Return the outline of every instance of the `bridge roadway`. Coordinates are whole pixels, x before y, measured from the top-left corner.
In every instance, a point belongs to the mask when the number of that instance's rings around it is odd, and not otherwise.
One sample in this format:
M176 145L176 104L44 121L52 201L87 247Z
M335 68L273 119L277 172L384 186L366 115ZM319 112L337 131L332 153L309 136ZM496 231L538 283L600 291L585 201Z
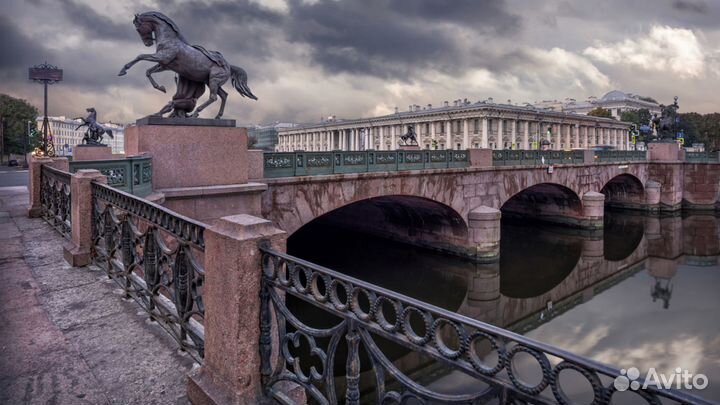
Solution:
M109 280L105 272L93 266L74 269L64 261L62 247L66 240L40 218L27 219L28 194L26 187L0 187L0 404L159 404L178 405L189 404L186 392L187 374L193 366L193 360L186 354L177 351L177 345L163 329L148 320L147 313L130 300L123 299L121 291L114 281Z

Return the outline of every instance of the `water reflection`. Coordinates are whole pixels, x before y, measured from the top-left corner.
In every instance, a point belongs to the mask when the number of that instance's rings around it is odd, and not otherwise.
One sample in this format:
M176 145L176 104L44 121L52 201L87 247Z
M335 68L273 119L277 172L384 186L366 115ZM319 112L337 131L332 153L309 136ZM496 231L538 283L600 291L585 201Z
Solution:
M667 217L650 217L610 212L607 216L604 232L587 234L552 228L504 222L502 227L501 260L496 264L479 265L401 244L360 235L348 230L311 225L294 234L287 245L290 253L353 276L479 320L507 328L578 354L621 367L653 368L668 373L678 367L709 376L710 386L701 394L706 398L720 400L720 386L712 385L720 376L720 324L714 320L720 304L720 283L718 219L713 216ZM405 371L415 370L415 376L433 375L431 384L434 388L459 392L476 390L475 382L456 372L437 373L423 357L395 347L389 357ZM288 300L293 312L300 312L312 326L328 326L337 322L301 302ZM570 380L568 392L580 395L584 384Z

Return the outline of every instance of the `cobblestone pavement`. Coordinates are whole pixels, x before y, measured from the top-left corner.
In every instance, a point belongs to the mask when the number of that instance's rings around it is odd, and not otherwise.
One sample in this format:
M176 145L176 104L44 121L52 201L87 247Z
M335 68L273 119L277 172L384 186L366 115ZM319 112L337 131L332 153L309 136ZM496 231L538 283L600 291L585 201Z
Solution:
M96 267L72 268L63 259L62 246L67 241L42 220L26 218L28 196L26 187L1 187L0 192L0 404L51 404L55 405L98 404L188 404L186 393L186 376L195 363L188 355L177 350L175 343L162 328L149 321L145 313L134 301L125 299L117 285Z

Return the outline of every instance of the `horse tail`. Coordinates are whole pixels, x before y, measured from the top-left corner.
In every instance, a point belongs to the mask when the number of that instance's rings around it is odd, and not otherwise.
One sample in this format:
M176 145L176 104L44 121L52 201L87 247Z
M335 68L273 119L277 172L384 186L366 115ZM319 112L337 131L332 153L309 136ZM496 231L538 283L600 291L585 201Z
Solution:
M257 100L257 98L250 89L247 84L247 73L242 68L232 65L231 66L231 80L232 84L239 93L244 96L252 99Z
M114 139L113 133L111 129L107 129L105 130L108 136L112 139Z

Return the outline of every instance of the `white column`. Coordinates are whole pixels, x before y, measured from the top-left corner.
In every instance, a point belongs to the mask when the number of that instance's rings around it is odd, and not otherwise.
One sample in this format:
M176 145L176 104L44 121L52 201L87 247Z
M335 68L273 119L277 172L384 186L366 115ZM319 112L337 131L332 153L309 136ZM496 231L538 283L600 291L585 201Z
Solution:
M511 125L511 149L517 149L516 141L517 135L517 129L518 121L516 120L512 120Z
M373 127L368 127L366 134L365 150L366 149L375 149L373 133Z
M504 119L499 117L498 122L498 130L497 141L498 149L503 149L505 148L504 139L505 130L504 125Z
M432 140L436 140L436 122L432 122L428 125L430 125L431 138Z
M488 118L483 116L482 121L482 129L481 148L489 148L488 135Z
M453 149L452 134L452 121L448 119L445 123L446 125L446 129L445 127L446 133L446 149Z
M571 148L572 136L572 132L573 128L572 124L567 124L566 127L566 131L564 143L565 145L565 149L569 149Z
M467 118L463 120L463 131L464 129L463 138L463 148L467 150L470 146L469 135L469 123Z
M523 145L523 149L528 150L530 149L529 134L530 136L530 128L531 122L529 121L524 121L524 126Z
M574 126L573 147L578 148L580 147L580 128L579 124L575 124Z

